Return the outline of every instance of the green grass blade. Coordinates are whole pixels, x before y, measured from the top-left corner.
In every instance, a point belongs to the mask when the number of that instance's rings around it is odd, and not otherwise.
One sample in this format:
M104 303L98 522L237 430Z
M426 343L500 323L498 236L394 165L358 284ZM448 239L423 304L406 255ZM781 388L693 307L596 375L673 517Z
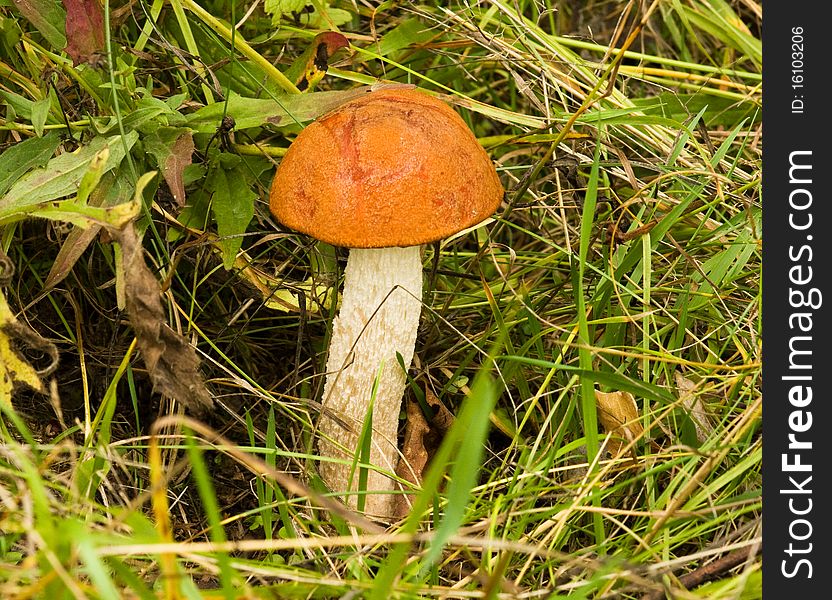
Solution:
M598 187L601 143L597 143L587 187L581 219L580 241L577 270L575 272L574 293L578 325L578 348L580 368L585 372L593 370L593 353L591 347L593 343L588 322L588 312L584 294L586 265L591 241L595 227L595 210ZM599 450L598 424L594 382L588 378L581 378L580 402L584 433L586 439L587 459L592 465ZM602 517L596 512L593 516L593 524L596 544L601 544L605 538ZM602 308L596 305L591 308L597 314Z
M186 447L191 467L192 478L196 485L203 508L204 513L208 521L209 533L212 542L220 544L227 540L224 530L215 488L205 462L203 453L196 444L192 432L186 430ZM231 564L230 558L226 552L219 551L215 553L219 571L222 593L229 600L238 597L240 583Z

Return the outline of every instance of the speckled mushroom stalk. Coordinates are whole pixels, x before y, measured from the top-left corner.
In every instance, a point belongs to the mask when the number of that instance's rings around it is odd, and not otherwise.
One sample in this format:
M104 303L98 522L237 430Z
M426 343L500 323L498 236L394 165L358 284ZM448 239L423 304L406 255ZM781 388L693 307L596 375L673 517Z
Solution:
M398 462L397 437L400 407L407 378L396 358L399 352L405 365L410 366L413 357L421 308L422 274L420 246L405 248L351 249L346 267L342 302L339 313L334 321L326 370L327 374L322 403L324 407L319 424L319 451L321 455L351 459L372 400L373 407L370 463L388 472L394 473ZM357 489L358 470L352 473L341 464L323 461L319 466L321 476L333 490ZM366 496L364 509L367 514L382 518L388 513L392 495L374 492ZM394 489L394 480L377 471L369 470L366 489L375 492L390 492ZM351 498L348 503L355 505L358 498ZM378 383L373 394L376 378Z
M336 246L350 248L340 311L333 324L319 426L318 450L321 456L339 460L319 462L319 473L332 491L340 494L350 506L357 507L358 472L351 473L353 458L359 454L358 439L371 405L373 427L365 509L365 513L382 521L392 517L394 481L384 473L394 473L398 462L397 440L398 418L406 379L395 355L398 351L408 369L413 356L421 306L422 272L420 245L441 239L481 222L497 209L504 191L490 159L463 120L447 104L415 89L396 88L376 91L345 104L306 127L293 142L279 166L271 188L270 208L281 224ZM372 389L378 375L375 397Z

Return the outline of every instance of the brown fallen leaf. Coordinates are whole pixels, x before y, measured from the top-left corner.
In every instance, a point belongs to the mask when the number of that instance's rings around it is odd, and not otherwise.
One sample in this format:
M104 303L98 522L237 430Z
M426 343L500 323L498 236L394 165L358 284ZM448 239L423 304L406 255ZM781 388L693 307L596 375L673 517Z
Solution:
M175 399L188 408L198 412L211 408L212 400L199 371L199 360L194 349L183 336L174 331L167 323L161 300L161 288L159 282L145 263L142 245L133 223L112 233L115 240L121 245L126 309L155 391Z
M674 379L679 392L680 399L684 407L689 411L689 415L694 424L697 440L703 444L714 430L714 426L709 416L702 403L700 396L695 393L697 384L683 376L679 371L674 371Z
M407 421L401 456L396 471L396 475L419 487L430 460L436 452L454 420L454 416L432 392L426 388L425 393L426 402L434 411L429 423L418 402L408 398L406 402ZM396 520L405 517L409 512L413 496L412 494L400 494L394 498L392 513Z
M623 391L609 392L602 392L595 389L595 394L599 420L605 431L612 435L607 447L612 456L617 456L625 445L643 434L643 430L637 405L632 394Z

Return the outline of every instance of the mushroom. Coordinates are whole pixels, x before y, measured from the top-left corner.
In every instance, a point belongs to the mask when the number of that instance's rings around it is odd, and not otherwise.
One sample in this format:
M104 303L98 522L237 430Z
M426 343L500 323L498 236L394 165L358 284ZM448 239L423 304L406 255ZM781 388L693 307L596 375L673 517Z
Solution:
M407 376L396 359L399 353L407 369L412 361L421 308L422 282L421 246L478 224L496 211L504 190L491 160L460 116L446 103L414 88L391 88L375 91L340 106L306 127L293 141L277 170L270 191L270 210L283 225L332 245L349 248L341 306L333 324L318 432L319 456L342 460L320 462L319 474L332 492L345 496L346 504L357 508L358 472L351 467L362 428L372 405L372 431L369 461L375 468L368 471L364 513L379 520L392 519L394 481L387 475L395 472L398 461L397 439L398 419Z

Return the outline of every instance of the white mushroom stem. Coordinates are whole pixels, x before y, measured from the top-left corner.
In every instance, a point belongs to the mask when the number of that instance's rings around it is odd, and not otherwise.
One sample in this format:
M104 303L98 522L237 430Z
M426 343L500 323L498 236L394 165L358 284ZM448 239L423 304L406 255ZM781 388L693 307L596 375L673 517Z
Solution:
M344 459L345 464L321 461L319 472L331 491L345 494L344 501L356 508L358 496L350 493L359 489L359 470L351 471L351 462L356 455L361 456L358 441L371 404L374 381L379 378L372 411L372 438L369 463L394 474L398 461L397 439L398 421L406 378L396 356L400 354L406 368L411 365L421 309L422 273L420 246L402 248L350 249L340 311L334 321L327 365L318 443L320 456ZM369 515L383 519L391 517L394 481L385 475L369 469L363 510Z

